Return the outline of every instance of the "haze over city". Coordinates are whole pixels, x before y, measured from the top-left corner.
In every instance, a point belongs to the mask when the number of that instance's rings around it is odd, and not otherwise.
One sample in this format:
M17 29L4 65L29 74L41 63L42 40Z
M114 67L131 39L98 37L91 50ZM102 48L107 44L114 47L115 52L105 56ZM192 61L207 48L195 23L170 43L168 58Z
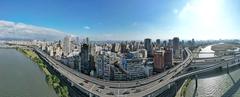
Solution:
M28 0L24 1L18 0L0 0L0 38L3 39L9 38L14 39L29 39L52 40L62 39L66 35L73 35L83 37L88 37L92 40L141 40L147 37L154 39L160 38L161 39L168 39L177 36L182 38L180 39L190 39L194 38L199 40L216 39L235 39L239 38L238 34L240 34L238 25L240 25L240 19L238 18L240 9L240 0L147 0L149 1L141 0L95 0L91 1L87 0L73 0L69 1L63 0L43 0L39 1L35 0Z

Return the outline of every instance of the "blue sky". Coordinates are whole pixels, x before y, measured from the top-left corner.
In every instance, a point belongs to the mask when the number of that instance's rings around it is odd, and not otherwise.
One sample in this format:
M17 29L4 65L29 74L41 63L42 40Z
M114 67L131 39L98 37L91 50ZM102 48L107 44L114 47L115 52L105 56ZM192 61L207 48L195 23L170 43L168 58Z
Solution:
M224 39L239 38L240 33L238 25L240 24L240 0L23 0L0 0L0 20L2 20L2 25L0 22L0 27L2 26L6 26L5 22L12 22L18 29L20 24L22 24L29 29L34 30L31 35L25 34L26 30L22 30L21 25L19 33L23 33L20 35L13 35L18 33L10 34L3 34L7 33L6 29L0 28L0 37L7 37L11 36L18 37L22 37L27 38L27 35L31 37L37 38L43 31L38 32L40 28L37 31L33 28L28 26L50 28L58 31L49 31L52 35L48 35L53 37L56 32L60 32L62 36L65 34L70 34L77 35L81 37L89 37L95 40L103 40L107 39L112 40L141 40L148 37L154 39L158 38L163 39L167 39L176 36L180 37L182 39L189 39L193 38L200 39ZM45 36L40 38L51 38L44 32ZM38 36L34 36L35 33Z

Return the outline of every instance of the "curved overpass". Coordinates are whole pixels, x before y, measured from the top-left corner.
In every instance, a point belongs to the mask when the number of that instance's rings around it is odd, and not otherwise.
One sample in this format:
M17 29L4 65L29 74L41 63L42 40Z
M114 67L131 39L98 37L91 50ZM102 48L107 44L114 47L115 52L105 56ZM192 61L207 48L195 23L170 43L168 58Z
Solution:
M215 64L202 69L186 73L176 77L172 79L172 83L173 82L177 80L185 78L191 76L201 74L212 70L216 69L220 67L225 68L227 68L227 63L229 66L230 67L240 64L240 55L239 57L230 59L231 60L227 60L225 61L219 62ZM237 62L236 60L237 58Z
M152 97L157 96L155 95L160 93L157 93L157 92L162 92L165 90L159 91L159 88L157 87L162 87L169 88L169 84L170 86L171 84L176 82L176 81L190 77L196 75L208 72L212 70L216 69L220 67L227 68L227 63L229 67L233 66L238 65L240 64L240 54L239 56L233 57L227 60L218 62L216 64L209 66L209 67L194 71L185 73L186 74L182 74L178 76L171 78L166 82L164 82L160 85L156 85L158 86L152 88L151 90L148 90L145 92L141 93L140 95L144 95L144 94L145 93L148 95L145 95L147 97L149 97L149 96L150 95L150 96L151 97L154 96ZM151 95L151 94L147 94L148 93L147 91L149 91L156 92L156 93L157 94Z

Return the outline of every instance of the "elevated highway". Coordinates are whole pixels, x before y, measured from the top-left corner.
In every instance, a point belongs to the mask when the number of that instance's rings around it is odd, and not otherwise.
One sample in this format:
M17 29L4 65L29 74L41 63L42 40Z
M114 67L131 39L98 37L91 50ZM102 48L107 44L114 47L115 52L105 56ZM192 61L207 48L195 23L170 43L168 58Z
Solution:
M238 65L240 64L240 55L236 55L238 56L232 57L231 58L216 62L216 63L211 65L204 68L198 69L199 70L194 70L187 72L181 74L177 76L175 76L168 80L168 82L163 82L160 87L164 87L166 88L168 87L169 89L170 85L176 84L174 83L177 81L183 79L196 77L197 75L201 74L217 69L221 67L221 68L225 68L229 69L228 68L233 66ZM159 90L153 90L151 91L159 92ZM156 87L158 87L157 85ZM154 96L156 96L155 94ZM147 95L146 97L148 97Z
M199 70L193 70L184 74L182 74L179 76L175 77L173 81L177 80L191 76L196 75L210 71L221 67L221 68L225 68L234 66L240 64L240 56L238 57L237 57L230 59L219 62L218 62L207 67L203 68Z
M191 52L193 53L206 54L214 54L216 52Z
M89 76L78 72L66 66L55 60L45 53L37 48L33 48L43 59L49 63L52 67L69 80L72 84L74 86L81 90L86 92L87 93L91 96L111 97L120 96L131 97L152 96L152 94L157 94L153 92L155 91L162 90L163 87L165 83L168 83L171 78L182 71L184 67L188 66L193 58L193 56L191 56L191 51L188 49L184 49L187 51L188 57L180 64L160 74L147 78L138 80L130 81L107 81L92 77ZM135 90L140 88L140 91ZM159 94L160 92L156 93Z
M193 59L193 60L191 64L188 68L203 68L215 65L217 62L217 65L220 61L220 63L227 60L239 57L240 55L237 51L234 55L221 56L217 57L212 57L201 59L195 59L197 58Z

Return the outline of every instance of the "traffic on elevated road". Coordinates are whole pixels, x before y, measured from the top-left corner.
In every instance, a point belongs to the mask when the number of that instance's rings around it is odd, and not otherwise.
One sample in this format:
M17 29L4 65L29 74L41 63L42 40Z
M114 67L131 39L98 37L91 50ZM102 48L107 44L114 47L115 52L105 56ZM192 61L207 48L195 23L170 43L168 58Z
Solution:
M184 69L184 67L188 66L193 58L193 56L191 56L191 52L190 50L186 48L185 50L186 50L188 56L187 57L183 62L175 67L168 70L160 74L150 77L146 79L143 79L131 81L107 81L95 78L75 71L68 67L64 65L52 58L44 52L37 48L34 48L34 50L50 63L51 67L52 66L63 75L68 78L71 82L74 82L77 87L79 87L92 94L98 96L112 96L106 94L112 91L119 91L119 89L129 89L139 87L150 86L154 86L137 93L133 93L125 94L126 96L133 97L131 96L137 97L141 96L150 95L155 91L156 91L162 88L161 87L165 86L165 84L168 84L168 80L180 72ZM83 83L88 83L89 87L85 87L85 84ZM161 80L161 83L158 82Z

